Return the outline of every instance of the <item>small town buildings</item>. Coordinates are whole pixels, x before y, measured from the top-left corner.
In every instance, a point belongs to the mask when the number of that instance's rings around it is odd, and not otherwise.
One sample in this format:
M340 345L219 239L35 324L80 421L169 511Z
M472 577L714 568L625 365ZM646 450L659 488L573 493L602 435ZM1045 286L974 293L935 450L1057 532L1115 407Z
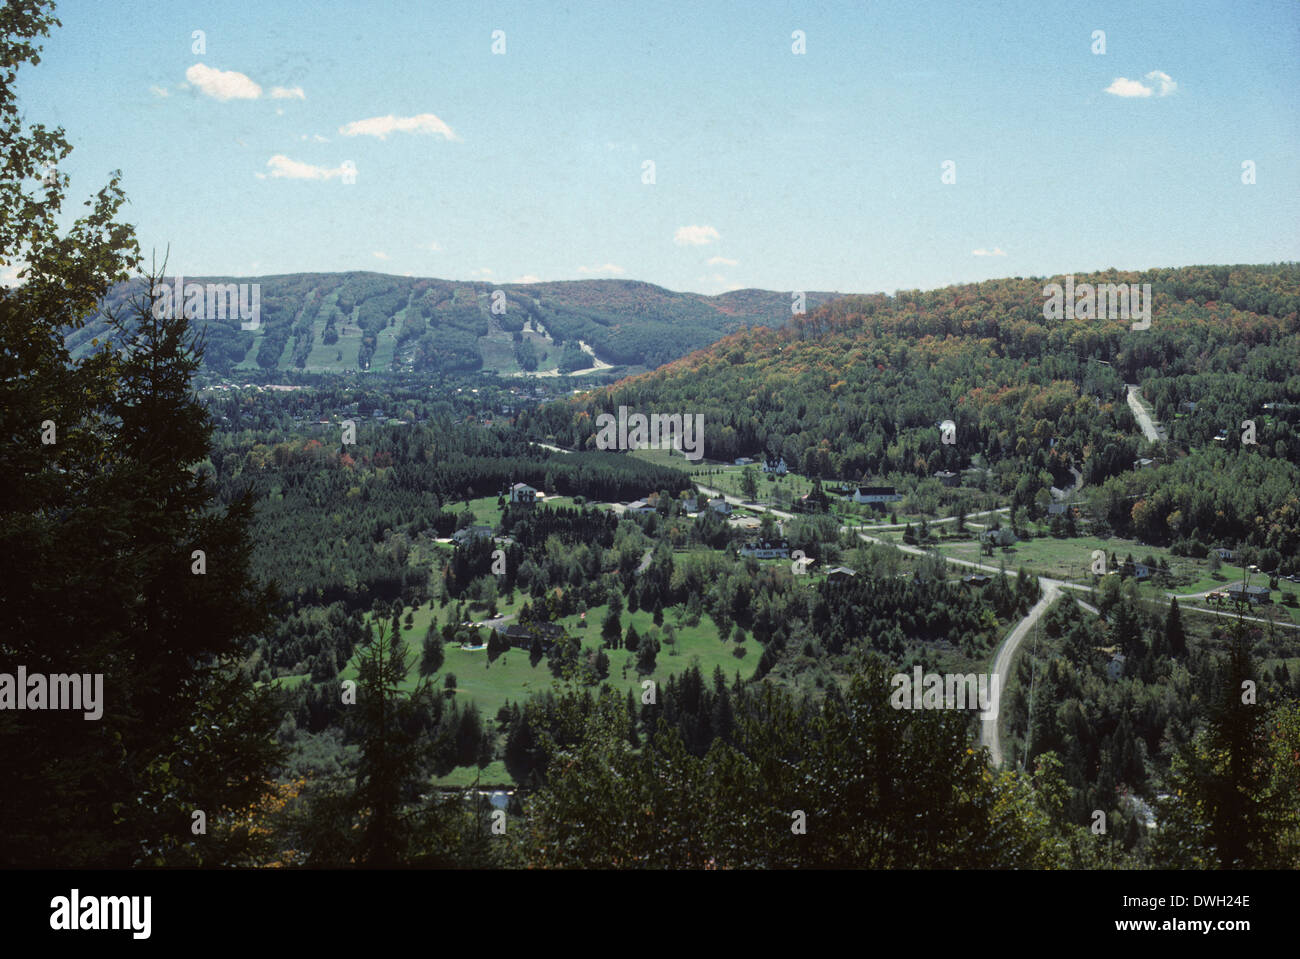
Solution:
M835 566L826 570L827 579L831 582L844 582L856 577L856 572L853 568L842 566Z
M788 467L783 457L776 458L766 457L762 467L762 472L780 476L787 475Z
M749 540L739 550L741 556L748 556L760 559L789 558L790 554L788 543L784 541Z

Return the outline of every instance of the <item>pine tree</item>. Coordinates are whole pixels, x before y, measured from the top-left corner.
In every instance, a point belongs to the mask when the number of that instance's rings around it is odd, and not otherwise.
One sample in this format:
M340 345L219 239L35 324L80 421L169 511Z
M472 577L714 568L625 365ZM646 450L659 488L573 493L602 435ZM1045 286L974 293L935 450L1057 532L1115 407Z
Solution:
M81 712L0 712L5 771L1 866L96 867L220 862L220 852L191 833L191 811L202 808L211 823L261 797L275 753L276 709L235 666L254 635L266 628L272 593L255 587L249 574L251 499L215 510L208 482L192 468L209 455L211 426L190 385L201 351L182 316L154 318L149 294L159 276L136 279L112 329L119 342L104 342L87 358L73 361L63 339L67 327L80 328L112 286L135 275L140 260L133 230L116 219L126 199L117 174L88 204L88 213L64 229L60 212L69 178L56 167L71 151L62 129L25 128L14 93L17 70L40 59L38 41L57 24L46 3L7 4L0 11L0 157L0 262L27 262L23 283L0 291L0 469L0 574L5 582L0 661L38 673L80 673L103 676L100 718L86 722ZM41 442L48 422L54 442Z
M1185 633L1181 621L1181 616L1177 599L1173 596L1170 603L1169 611L1166 619L1164 637L1164 649L1170 655L1176 658L1183 658L1187 653L1187 646Z
M421 677L431 676L440 670L445 660L444 643L435 620L430 623L424 639L422 657L419 672Z

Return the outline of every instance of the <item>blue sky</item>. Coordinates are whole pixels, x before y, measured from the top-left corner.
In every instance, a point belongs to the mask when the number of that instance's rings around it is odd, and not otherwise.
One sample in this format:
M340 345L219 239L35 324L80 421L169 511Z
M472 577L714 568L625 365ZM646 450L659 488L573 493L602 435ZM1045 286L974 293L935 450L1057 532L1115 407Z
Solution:
M1054 3L602 3L154 2L78 0L61 4L40 64L21 73L18 90L28 121L64 126L73 144L71 210L121 168L143 250L171 248L170 272L249 275L356 270L502 282L617 277L706 293L735 288L859 291L929 288L990 277L1300 259L1300 5L1293 2L1093 4ZM505 54L492 53L495 30L505 31ZM1255 163L1255 184L1242 184L1244 161ZM804 31L806 53L793 53L795 30ZM942 183L945 160L954 163L955 183ZM1105 54L1093 53L1097 29L1105 32ZM204 52L194 53L194 30L203 30ZM654 184L643 183L646 160L654 163Z

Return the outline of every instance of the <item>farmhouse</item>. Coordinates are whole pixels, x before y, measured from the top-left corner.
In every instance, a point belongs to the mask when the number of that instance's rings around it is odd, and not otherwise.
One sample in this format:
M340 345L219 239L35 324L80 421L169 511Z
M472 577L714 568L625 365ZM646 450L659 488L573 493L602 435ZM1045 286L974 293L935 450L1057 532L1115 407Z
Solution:
M853 568L842 566L835 566L826 570L827 579L832 582L844 582L856 576L856 572Z
M1236 601L1248 600L1251 605L1257 605L1271 603L1270 592L1266 587L1256 586L1244 586L1240 583L1232 583L1224 589L1231 600Z
M538 490L524 483L514 483L510 488L509 502L513 504L518 504L531 506L535 503L538 494Z
M782 476L786 475L788 471L787 465L783 457L776 458L766 457L762 468L762 472Z
M892 486L857 486L852 497L853 502L861 504L880 504L899 501L903 498Z

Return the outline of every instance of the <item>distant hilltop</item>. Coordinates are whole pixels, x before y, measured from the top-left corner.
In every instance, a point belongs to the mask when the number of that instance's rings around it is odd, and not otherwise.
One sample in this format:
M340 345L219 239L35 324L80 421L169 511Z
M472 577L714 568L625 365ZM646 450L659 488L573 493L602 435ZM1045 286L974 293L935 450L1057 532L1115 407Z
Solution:
M564 376L584 372L637 373L666 364L745 326L779 326L792 317L792 304L811 311L842 294L810 291L735 290L715 296L678 292L640 281L608 279L505 284L391 276L368 271L333 274L305 273L260 277L184 276L186 290L232 285L241 291L255 289L259 316L253 323L233 309L197 310L194 322L206 334L205 368L217 372L292 370L319 371L493 372L502 376ZM66 336L75 358L96 349L91 340L112 341L112 332L101 315ZM143 288L143 280L116 286L105 299L103 308L112 309Z

